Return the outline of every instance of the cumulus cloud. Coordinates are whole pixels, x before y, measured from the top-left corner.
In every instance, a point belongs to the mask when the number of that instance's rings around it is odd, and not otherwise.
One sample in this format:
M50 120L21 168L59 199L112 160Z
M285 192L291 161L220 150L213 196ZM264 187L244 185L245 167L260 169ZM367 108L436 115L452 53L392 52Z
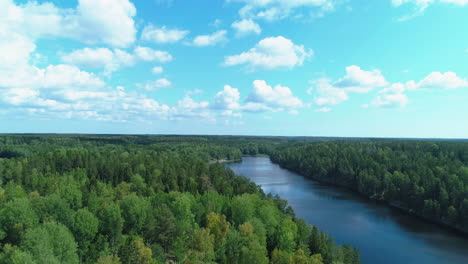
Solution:
M223 43L227 41L227 36L226 38L227 31L225 30L220 30L208 35L202 35L196 36L190 44L191 45L199 47L212 46L222 43Z
M406 89L405 88L404 84L400 83L396 83L394 84L393 84L389 87L382 89L377 96L373 101L371 105L378 107L402 107L406 106L408 102L408 98L404 93Z
M241 2L245 4L239 11L240 16L244 18L254 18L269 21L284 19L291 16L297 17L304 16L320 16L325 13L333 11L336 5L339 1L333 0L227 0L230 2Z
M236 32L236 36L238 37L242 37L250 34L254 34L259 35L262 31L260 26L252 20L250 19L244 19L242 20L233 22L231 26Z
M464 88L468 87L468 80L460 77L454 72L447 72L443 73L437 72L432 72L427 76L420 81L416 83L415 81L410 81L406 83L407 89L411 90L430 89L453 89Z
M333 86L339 87L351 92L366 93L373 90L374 88L381 87L388 85L388 83L385 79L380 70L376 69L369 71L362 70L359 66L353 65L346 68L346 75L335 82Z
M281 36L273 37L266 38L257 43L254 47L249 50L238 55L229 56L225 57L224 64L225 66L246 65L247 69L252 71L265 69L266 70L281 68L291 68L302 65L305 59L313 55L313 51L305 48L303 45L296 45L290 40Z
M102 43L117 47L127 47L135 41L136 28L133 18L136 14L136 10L133 4L127 0L78 0L78 6L74 9L62 9L57 7L52 3L47 2L40 4L34 0L22 5L17 5L11 0L4 0L0 5L0 24L14 32L24 35L32 39L62 37L71 38L89 44L97 44Z
M165 62L169 62L173 59L172 55L165 51L156 50L146 47L141 47L139 46L135 48L134 53L137 58L143 61L154 62L160 62L164 63Z
M377 96L371 104L372 106L383 107L403 107L407 105L409 100L405 92L418 91L443 90L450 90L462 88L468 88L468 81L465 79L458 76L453 72L447 72L443 73L437 72L432 72L421 80L417 82L413 80L411 80L405 83L395 83L390 86L380 90Z
M137 46L134 50L132 54L119 49L112 50L107 48L86 48L75 50L70 53L61 56L61 60L65 63L91 69L101 68L105 69L105 73L109 74L123 67L133 66L135 64L141 61L150 62L157 62L164 63L173 60L172 55L165 51L154 50L150 48Z
M186 37L190 32L187 30L174 29L170 29L165 26L158 27L151 24L146 26L145 26L141 34L141 40L148 41L160 44L175 43L180 41Z
M172 83L168 80L166 78L163 78L148 82L145 84L138 84L137 86L141 89L148 91L155 91L161 88L166 88L172 86Z
M361 69L359 66L354 65L346 67L346 75L334 81L328 78L322 78L311 81L312 87L308 91L309 94L316 95L314 100L316 105L321 106L333 106L349 100L349 93L368 93L377 88L385 87L389 84L385 79L380 70L376 69L368 71Z
M348 93L344 89L333 86L331 80L326 78L322 78L312 82L314 88L310 88L308 91L309 94L313 94L314 92L319 96L315 98L315 103L319 106L332 105L336 105L348 100L349 98Z
M269 85L263 80L255 80L253 83L252 89L246 100L247 104L242 108L246 111L254 111L256 112L269 110L274 111L295 110L293 109L304 107L304 103L298 98L294 96L290 88L285 86L277 85L273 87Z
M214 108L216 109L229 110L236 110L240 109L240 103L239 105L240 97L240 93L238 89L234 88L229 85L225 85L223 91L218 92L215 96L214 99Z

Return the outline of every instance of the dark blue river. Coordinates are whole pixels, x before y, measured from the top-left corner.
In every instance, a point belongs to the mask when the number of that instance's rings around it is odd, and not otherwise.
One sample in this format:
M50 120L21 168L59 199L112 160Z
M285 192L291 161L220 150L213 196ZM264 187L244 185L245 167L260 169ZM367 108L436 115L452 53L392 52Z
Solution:
M447 263L462 264L468 264L468 239L452 232L407 215L383 205L376 204L353 193L340 188L324 185L282 168L272 163L268 157L244 157L242 163L233 163L225 164L238 174L246 177L261 186L265 193L277 194L288 201L295 211L297 216L303 218L320 229L333 236L338 244L349 243L360 250L363 264L443 264Z

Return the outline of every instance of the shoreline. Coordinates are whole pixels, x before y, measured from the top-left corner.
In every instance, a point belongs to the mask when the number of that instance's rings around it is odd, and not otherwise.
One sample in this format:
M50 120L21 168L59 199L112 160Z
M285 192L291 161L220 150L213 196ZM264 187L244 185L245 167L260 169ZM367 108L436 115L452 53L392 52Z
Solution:
M446 223L441 220L433 219L428 218L422 215L417 214L404 206L400 205L398 201L388 201L381 199L376 199L371 196L368 196L359 192L358 191L341 184L316 178L312 176L307 176L296 170L289 168L278 163L273 162L271 163L278 164L282 168L289 170L298 174L305 178L313 180L320 183L341 188L354 193L364 198L369 201L373 201L377 203L382 204L390 208L395 209L407 215L413 216L427 223L433 224L452 232L462 236L468 239L468 230L463 229Z

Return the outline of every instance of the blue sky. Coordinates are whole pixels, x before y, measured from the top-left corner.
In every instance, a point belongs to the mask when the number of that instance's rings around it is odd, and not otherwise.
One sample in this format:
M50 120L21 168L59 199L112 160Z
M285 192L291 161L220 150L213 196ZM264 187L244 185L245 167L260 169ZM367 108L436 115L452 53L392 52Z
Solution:
M171 0L134 1L122 0L36 1L0 0L0 132L115 133L281 135L288 136L407 137L468 138L468 0L202 0L193 1Z

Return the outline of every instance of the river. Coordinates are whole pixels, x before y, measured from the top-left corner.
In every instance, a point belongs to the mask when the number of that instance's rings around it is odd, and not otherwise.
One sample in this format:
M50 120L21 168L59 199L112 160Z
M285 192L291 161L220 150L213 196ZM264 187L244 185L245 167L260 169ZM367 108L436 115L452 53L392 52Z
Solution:
M281 198L286 199L293 208L297 216L316 226L332 236L338 244L349 243L360 250L363 264L421 264L443 264L447 263L468 264L468 239L460 235L388 207L368 200L352 192L336 187L325 185L306 178L294 172L282 168L278 165L271 162L268 157L244 157L241 163L229 163L225 165L231 168L239 175L243 175L262 187L265 193L278 194Z

